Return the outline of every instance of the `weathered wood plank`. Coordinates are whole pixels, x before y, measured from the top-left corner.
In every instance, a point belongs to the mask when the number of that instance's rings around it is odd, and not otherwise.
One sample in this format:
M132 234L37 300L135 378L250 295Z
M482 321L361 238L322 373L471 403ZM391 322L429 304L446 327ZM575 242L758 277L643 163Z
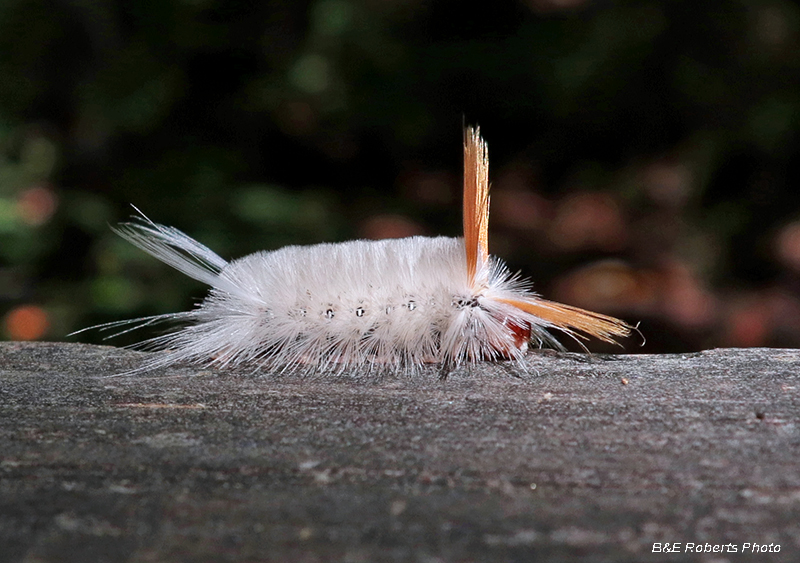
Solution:
M515 377L499 366L482 365L440 381L435 377L366 379L281 377L180 368L133 376L107 377L138 365L140 353L89 345L2 343L0 357L0 561L513 561L578 559L588 561L797 561L800 551L800 350L717 350L691 355L590 357L539 352L529 357L529 374ZM654 543L734 545L740 552L682 556L652 553ZM778 553L741 554L744 543L781 546Z

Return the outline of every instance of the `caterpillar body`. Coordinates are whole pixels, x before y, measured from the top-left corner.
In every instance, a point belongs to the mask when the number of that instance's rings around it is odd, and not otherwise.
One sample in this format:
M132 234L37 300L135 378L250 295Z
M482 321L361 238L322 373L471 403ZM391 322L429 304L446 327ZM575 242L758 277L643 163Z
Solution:
M554 329L573 337L595 337L607 343L628 335L632 327L619 319L542 299L532 291L530 283L511 273L502 262L488 253L489 184L487 147L478 128L464 130L464 238L426 237L284 247L275 251L263 251L229 262L177 229L153 223L143 215L114 229L119 235L170 266L212 287L206 298L193 310L109 323L102 328L141 326L171 320L185 325L174 331L142 342L143 348L161 351L144 369L187 362L220 367L252 366L264 370L310 369L320 372L339 372L353 368L375 370L416 370L427 364L439 364L448 370L465 363L482 360L521 360L529 345L561 347L550 331Z

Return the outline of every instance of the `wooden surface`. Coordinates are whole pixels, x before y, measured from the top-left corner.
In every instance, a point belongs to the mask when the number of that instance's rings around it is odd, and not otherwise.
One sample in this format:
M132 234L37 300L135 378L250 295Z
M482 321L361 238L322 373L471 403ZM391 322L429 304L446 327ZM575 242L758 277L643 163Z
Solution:
M433 375L411 379L299 378L220 372L185 367L132 376L107 377L138 365L142 354L113 348L73 344L0 343L0 561L411 561L415 562L484 561L795 561L800 560L800 357L798 350L717 350L693 355L592 357L543 353L530 354L527 374L512 375L503 365L479 365L440 381ZM685 554L687 543L738 548L736 553ZM680 543L681 554L652 553L654 544ZM771 553L741 553L746 544L773 545Z

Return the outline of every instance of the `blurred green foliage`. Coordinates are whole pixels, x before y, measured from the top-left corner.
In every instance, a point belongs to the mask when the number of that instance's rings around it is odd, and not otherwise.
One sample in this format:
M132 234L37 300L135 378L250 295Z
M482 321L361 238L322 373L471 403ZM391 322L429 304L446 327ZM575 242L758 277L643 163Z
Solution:
M796 190L800 112L800 8L787 0L721 0L714 3L637 1L536 0L498 1L477 12L456 1L312 0L308 1L142 0L6 0L0 4L0 288L7 337L64 338L67 333L90 324L188 308L203 296L203 289L114 236L107 226L132 215L132 203L156 221L180 228L227 258L286 245L340 240L395 231L456 235L460 230L458 183L462 121L479 122L490 147L497 213L493 221L493 249L536 279L538 289L643 321L651 350L682 350L722 344L800 345L800 243L788 229L800 219ZM20 306L44 312L39 331L20 332ZM592 297L599 280L625 288L604 302ZM80 339L97 342L101 335L89 332Z

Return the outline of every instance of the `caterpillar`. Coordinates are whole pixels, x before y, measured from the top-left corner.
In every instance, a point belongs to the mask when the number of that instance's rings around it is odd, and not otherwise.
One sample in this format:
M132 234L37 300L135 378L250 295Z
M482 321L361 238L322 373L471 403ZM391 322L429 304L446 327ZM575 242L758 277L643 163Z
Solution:
M192 310L108 323L99 328L127 327L122 332L164 321L180 323L179 329L141 342L142 348L161 352L147 362L145 369L188 363L221 368L248 366L260 371L304 369L322 373L339 373L351 369L413 371L435 363L447 371L474 361L522 360L530 344L563 348L551 331L555 330L577 339L591 337L614 344L634 328L620 319L543 299L532 291L532 283L511 272L501 260L488 254L489 187L487 145L477 127L464 129L463 234L462 238L414 236L410 238L283 247L274 251L261 251L229 262L179 230L150 221L144 214L112 230L149 254L186 275L211 286L207 297Z

